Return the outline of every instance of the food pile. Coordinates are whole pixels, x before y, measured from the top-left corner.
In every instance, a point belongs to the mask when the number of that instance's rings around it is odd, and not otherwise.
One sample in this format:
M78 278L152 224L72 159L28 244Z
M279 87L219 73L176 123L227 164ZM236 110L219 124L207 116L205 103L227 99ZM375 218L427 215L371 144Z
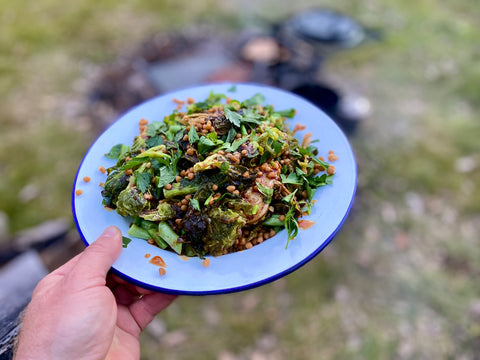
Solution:
M108 176L102 189L103 205L109 209L115 209L120 216L133 218L128 235L143 239L164 249L172 250L181 255L192 256L221 255L246 249L263 242L285 228L288 235L287 243L298 234L300 216L310 213L316 188L331 184L335 168L318 156L318 151L311 143L311 134L307 134L301 144L293 136L299 126L290 132L285 124L286 118L294 117L295 109L276 111L272 105L264 105L264 96L259 93L244 101L233 100L225 95L212 92L205 101L197 102L189 98L186 102L175 100L179 107L160 122L139 121L140 134L135 137L131 146L120 144L114 146L106 156L117 161L115 166L107 169ZM337 156L331 152L328 159L335 160ZM185 104L186 111L181 111Z

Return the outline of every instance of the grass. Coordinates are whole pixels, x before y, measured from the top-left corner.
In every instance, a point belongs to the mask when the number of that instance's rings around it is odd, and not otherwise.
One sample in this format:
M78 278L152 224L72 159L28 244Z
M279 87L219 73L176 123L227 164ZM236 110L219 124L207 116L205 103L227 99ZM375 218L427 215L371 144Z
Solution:
M440 2L432 0L404 1L371 0L362 2L344 0L323 2L383 32L383 39L334 56L324 70L344 87L360 92L372 100L373 114L351 139L359 165L359 188L352 214L334 242L323 253L300 270L272 284L242 293L207 297L182 297L156 319L167 328L163 337L148 331L142 335L142 358L199 359L259 358L274 359L381 359L456 358L475 359L480 349L480 327L471 314L473 304L480 299L480 251L478 247L480 190L480 167L478 71L480 29L476 25L480 10L475 1ZM44 0L34 2L0 0L2 15L0 26L0 200L0 210L8 215L12 232L57 216L70 217L69 202L74 173L86 149L96 136L97 126L81 121L86 94L93 78L90 70L111 61L154 32L185 28L189 23L208 23L225 31L257 23L258 18L273 20L316 3L312 1L282 2L209 1L186 4L172 1L149 2L141 0L124 2L80 0L68 3Z

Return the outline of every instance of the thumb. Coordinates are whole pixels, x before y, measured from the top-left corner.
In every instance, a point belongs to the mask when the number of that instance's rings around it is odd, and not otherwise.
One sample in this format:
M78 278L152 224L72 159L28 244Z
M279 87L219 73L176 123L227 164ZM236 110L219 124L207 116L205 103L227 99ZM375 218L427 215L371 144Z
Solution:
M77 274L86 279L99 278L105 279L107 273L114 262L120 254L122 249L122 235L120 230L115 226L108 226L97 239L84 250L75 266L74 270Z

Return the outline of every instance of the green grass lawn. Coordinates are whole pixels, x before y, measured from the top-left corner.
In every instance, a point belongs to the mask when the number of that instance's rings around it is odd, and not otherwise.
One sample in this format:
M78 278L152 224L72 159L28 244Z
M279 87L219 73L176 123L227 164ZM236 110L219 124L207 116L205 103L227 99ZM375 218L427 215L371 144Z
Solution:
M181 298L157 318L156 326L142 336L143 359L458 359L475 359L480 351L480 314L471 314L480 299L480 248L477 241L480 230L480 124L478 120L480 105L480 30L478 26L480 8L475 0L450 2L419 0L412 2L396 0L328 1L322 3L353 15L359 21L383 32L383 39L330 58L326 71L344 87L356 90L371 100L374 113L351 139L359 166L359 187L352 213L341 232L323 253L300 270L272 284L242 293L218 296ZM36 2L0 0L0 210L8 215L11 233L55 217L70 217L70 191L79 162L99 130L81 121L86 94L100 66L107 65L155 32L185 29L189 24L206 23L224 32L255 24L258 19L274 20L318 2L310 1L259 1L149 2L142 0L121 2L81 0L73 2L42 0Z

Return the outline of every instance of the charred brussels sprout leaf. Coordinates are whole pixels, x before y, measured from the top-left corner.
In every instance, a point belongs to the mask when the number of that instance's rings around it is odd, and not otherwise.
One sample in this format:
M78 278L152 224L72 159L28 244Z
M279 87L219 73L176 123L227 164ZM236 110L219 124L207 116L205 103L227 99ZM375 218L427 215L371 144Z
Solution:
M150 221L162 221L174 218L176 214L174 210L172 208L170 204L166 203L160 203L156 209L150 210L142 211L139 216L144 219Z

